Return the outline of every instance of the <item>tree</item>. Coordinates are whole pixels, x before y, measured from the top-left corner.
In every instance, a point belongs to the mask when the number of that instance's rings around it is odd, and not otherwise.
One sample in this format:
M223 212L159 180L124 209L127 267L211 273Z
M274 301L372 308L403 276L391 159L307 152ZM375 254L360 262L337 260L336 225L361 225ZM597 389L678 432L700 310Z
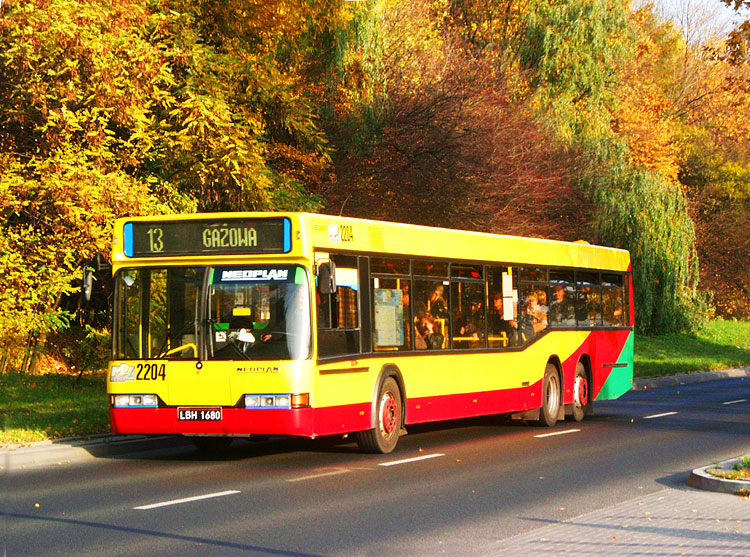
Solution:
M55 1L6 2L1 6L0 33L0 191L0 244L4 251L0 264L10 286L2 292L0 335L4 349L2 368L19 364L29 367L28 348L42 347L47 333L65 327L70 315L66 299L75 289L81 265L99 251L107 253L114 218L121 215L227 209L318 209L320 205L299 180L304 168L326 169L329 149L315 122L317 116L308 94L295 85L307 62L290 65L291 55L279 52L280 41L267 42L265 17L285 12L282 4L269 11L260 4L250 34L241 40L227 35L208 17L211 5L171 2L80 3ZM289 29L312 14L312 2L293 12L297 17L287 22ZM305 42L297 31L283 40ZM266 45L266 52L250 53L257 44Z
M730 32L727 43L727 54L726 58L733 64L750 64L750 18L743 21L735 29ZM750 0L720 0L725 4L739 13L744 9L746 14L750 10Z

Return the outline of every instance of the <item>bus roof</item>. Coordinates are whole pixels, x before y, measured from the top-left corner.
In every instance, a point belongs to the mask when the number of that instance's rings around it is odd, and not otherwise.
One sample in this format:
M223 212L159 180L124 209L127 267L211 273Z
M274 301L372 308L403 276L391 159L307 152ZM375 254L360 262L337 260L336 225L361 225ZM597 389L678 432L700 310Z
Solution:
M455 260L491 262L564 267L575 267L619 271L628 271L631 258L626 250L594 245L583 242L571 242L468 231L436 227L309 213L259 212L233 213L203 213L138 217L118 219L115 230L115 237L121 234L126 222L148 221L155 222L201 220L216 220L244 218L255 219L286 217L291 221L291 229L297 248L293 251L299 256L311 257L313 251L347 251L387 256L401 256Z

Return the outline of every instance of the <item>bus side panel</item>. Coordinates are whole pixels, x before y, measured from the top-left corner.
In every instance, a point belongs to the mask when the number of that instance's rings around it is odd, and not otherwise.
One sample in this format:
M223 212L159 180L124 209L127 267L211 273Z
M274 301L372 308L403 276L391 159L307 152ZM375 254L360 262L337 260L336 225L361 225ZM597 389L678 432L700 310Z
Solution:
M370 422L371 402L337 406L314 408L314 433L316 436L340 434L357 431L362 431L370 429Z
M593 393L593 400L605 400L618 398L633 388L634 331L618 331L614 332L602 331L599 335L603 337L598 344L600 368L601 372L599 385L595 383Z
M633 364L632 331L628 330L600 330L588 332L586 338L572 354L562 361L563 371L563 404L572 404L574 396L574 386L576 366L580 360L586 356L590 357L592 376L592 382L591 391L593 400L604 400L617 398L632 388Z
M514 389L468 393L418 398L409 398L407 402L407 424L413 424L478 416L522 411L540 407L542 385L541 380L532 385Z
M605 400L617 398L632 388L633 368L633 347L632 342L633 334L632 330L603 330L601 331L592 331L589 337L579 350L574 353L566 363L571 371L567 377L565 403L570 403L573 399L567 400L568 388L572 389L575 367L579 359L585 354L591 358L592 384L591 388L592 400Z

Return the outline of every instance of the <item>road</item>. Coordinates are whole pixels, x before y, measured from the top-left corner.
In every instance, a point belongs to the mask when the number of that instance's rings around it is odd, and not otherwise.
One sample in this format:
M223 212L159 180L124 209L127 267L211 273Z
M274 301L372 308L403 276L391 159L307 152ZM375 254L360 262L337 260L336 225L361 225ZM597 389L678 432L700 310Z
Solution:
M747 453L750 447L750 377L630 392L619 400L596 404L594 416L581 423L563 422L550 429L498 423L494 417L410 428L392 455L363 455L347 440L271 440L259 443L239 442L222 457L206 458L186 445L157 454L104 458L82 466L58 466L34 471L5 473L2 477L0 545L8 556L63 554L275 555L486 554L498 540L686 483L690 469Z

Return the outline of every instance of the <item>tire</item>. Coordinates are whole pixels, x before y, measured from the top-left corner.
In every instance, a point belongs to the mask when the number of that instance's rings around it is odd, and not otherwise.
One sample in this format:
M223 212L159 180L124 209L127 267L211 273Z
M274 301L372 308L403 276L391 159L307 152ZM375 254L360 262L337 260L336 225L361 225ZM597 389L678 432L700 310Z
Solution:
M205 455L210 455L222 452L229 448L233 441L233 437L211 437L195 436L190 438L191 440L198 450Z
M370 430L356 433L357 444L361 450L371 453L390 453L396 447L402 424L402 408L401 395L398 385L393 377L388 377L383 382L378 392L375 409L376 414L376 427Z
M572 411L572 415L575 421L579 422L583 420L590 402L590 386L587 374L584 365L578 361L574 382L574 398Z
M561 403L560 388L560 376L556 366L549 362L546 367L543 381L542 398L542 405L539 419L536 423L540 426L551 427L555 425L559 412Z

